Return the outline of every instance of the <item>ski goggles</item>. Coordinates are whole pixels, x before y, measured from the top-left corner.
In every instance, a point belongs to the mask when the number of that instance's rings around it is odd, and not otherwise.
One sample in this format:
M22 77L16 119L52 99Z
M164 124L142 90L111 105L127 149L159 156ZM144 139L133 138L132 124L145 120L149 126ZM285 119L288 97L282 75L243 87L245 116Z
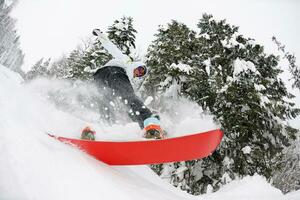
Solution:
M144 76L147 72L147 70L146 66L142 65L144 66L138 66L138 67L134 69L133 74L134 79L136 77L140 77Z

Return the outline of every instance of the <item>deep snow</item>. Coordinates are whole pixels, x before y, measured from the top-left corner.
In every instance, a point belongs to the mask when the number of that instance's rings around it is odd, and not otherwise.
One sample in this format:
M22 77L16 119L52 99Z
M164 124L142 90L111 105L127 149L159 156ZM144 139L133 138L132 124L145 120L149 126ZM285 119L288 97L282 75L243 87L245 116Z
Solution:
M187 194L163 181L146 166L116 167L111 167L98 161L78 150L48 137L44 132L52 132L64 136L78 137L81 129L88 124L93 126L97 132L97 139L116 139L128 140L139 139L141 135L137 125L132 123L110 127L104 124L87 121L77 116L58 109L45 98L45 90L49 90L49 82L41 82L29 86L22 83L22 78L18 75L4 67L0 65L0 167L0 200L17 199L26 200L39 199L48 200L57 199L160 199L228 199L232 200L251 199L279 199L296 200L300 199L300 192L295 192L284 196L280 191L272 187L261 176L247 177L242 180L233 182L225 186L218 192L195 197ZM176 127L176 132L173 136L186 132L200 131L215 127L210 118L204 118L194 115L181 121ZM178 112L190 112L193 105L188 103Z

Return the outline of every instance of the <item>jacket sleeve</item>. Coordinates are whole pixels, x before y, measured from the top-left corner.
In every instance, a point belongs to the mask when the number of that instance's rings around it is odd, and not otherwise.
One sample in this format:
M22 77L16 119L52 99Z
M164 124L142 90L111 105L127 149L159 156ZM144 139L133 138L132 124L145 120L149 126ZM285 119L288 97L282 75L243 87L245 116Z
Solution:
M113 43L111 42L107 36L100 31L98 33L97 31L98 38L100 41L103 47L117 60L121 61L123 64L125 66L131 63L133 61L127 55L123 54L119 48Z

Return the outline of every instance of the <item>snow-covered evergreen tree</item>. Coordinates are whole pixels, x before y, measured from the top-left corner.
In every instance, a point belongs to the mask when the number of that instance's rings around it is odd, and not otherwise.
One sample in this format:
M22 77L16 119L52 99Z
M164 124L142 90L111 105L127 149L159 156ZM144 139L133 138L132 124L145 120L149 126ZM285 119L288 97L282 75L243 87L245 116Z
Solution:
M203 61L209 59L203 54L198 53L200 50L202 41L198 40L196 37L196 32L191 30L185 25L185 24L173 21L165 26L160 26L155 41L149 46L147 58L147 64L150 68L149 75L144 83L147 93L155 97L159 102L160 111L164 111L168 106L165 105L161 94L168 97L176 97L176 95L182 95L188 97L192 100L198 102L203 108L207 109L211 97L212 97L208 83L209 73ZM200 194L198 190L202 188L197 183L196 175L193 173L202 173L201 170L195 170L201 161L189 161L187 162L183 162L164 165L153 165L152 169L163 176L167 176L173 184L193 194ZM165 170L166 166L169 170Z
M238 35L237 28L229 25L224 21L216 22L209 16L204 16L197 26L200 28L200 37L209 44L207 49L210 54L210 75L212 79L210 82L211 88L216 92L216 96L212 111L222 126L225 131L226 136L223 142L224 148L232 150L231 156L234 161L231 165L231 175L235 174L244 175L258 173L270 178L272 174L274 164L272 158L279 153L280 153L284 146L288 146L294 132L286 129L283 121L296 117L300 109L293 109L294 104L287 100L293 97L287 90L282 81L278 76L282 72L278 66L279 58L273 55L268 55L263 51L263 47L254 43L252 39L247 39L240 35Z
M68 69L69 76L68 74L67 78L72 79L82 79L82 80L86 79L88 75L87 74L84 70L86 66L83 58L85 53L84 51L79 48L77 49L72 51L68 57L67 60L69 71Z
M298 138L298 140L294 142L291 146L285 149L282 156L281 156L279 160L280 172L276 173L273 179L273 185L280 189L281 191L285 193L298 190L300 189L300 141Z
M283 58L287 60L289 64L289 70L292 75L292 76L294 80L293 87L297 87L300 91L300 70L299 65L298 67L296 63L296 59L295 55L287 51L286 52L285 46L280 43L277 39L278 38L274 37L272 39L275 43L277 46L279 51L280 50L283 54Z
M52 77L59 79L67 79L69 75L69 67L68 63L67 58L66 56L62 56L61 58L57 60L52 63L50 68L49 69L49 76Z
M59 59L51 64L49 76L62 79L83 80L90 80L97 69L105 64L111 57L107 52L105 52L103 48L99 42L93 43L90 40L84 43L86 44L83 47L79 46L74 50L67 56L64 56Z
M86 50L83 56L84 63L85 65L83 69L86 74L89 74L90 79L95 72L95 71L107 63L112 57L102 46L98 40L97 38L96 42L92 43Z
M19 47L20 43L19 41L19 37L16 33L15 26L15 19L11 18L9 14L15 5L17 1L15 0L10 2L10 4L6 3L5 0L0 0L0 63L9 68L13 70L22 74L24 73L21 69L21 65L23 64L24 55L20 49Z
M149 73L144 83L144 87L149 95L149 94L153 96L158 95L160 91L165 91L173 85L175 89L175 83L181 85L180 91L178 93L187 95L191 92L195 92L206 97L207 87L203 87L205 82L209 78L203 64L199 62L202 55L193 53L199 48L199 44L196 39L196 33L188 28L186 25L176 21L173 21L165 26L160 26L157 34L155 35L157 39L149 46L147 57L147 64L150 68ZM193 79L197 79L204 84L194 84Z
M132 50L136 48L135 46L135 42L136 36L134 35L138 32L134 29L133 24L133 20L131 17L127 17L123 16L120 20L115 20L112 26L109 27L107 32L108 34L108 38L120 48L123 53L129 56L131 56Z
M274 157L279 155L284 147L288 146L294 138L295 131L283 123L287 119L296 117L299 112L289 100L292 96L288 91L278 76L281 72L278 57L264 53L263 46L254 43L254 40L244 37L238 33L238 27L227 24L225 20L216 21L209 15L204 15L198 24L199 34L194 37L193 31L188 31L188 27L183 29L187 31L185 35L174 31L175 22L160 30L148 53L148 64L151 68L150 76L144 84L149 93L153 92L151 85L157 91L168 91L171 85L177 84L178 95L183 95L195 101L205 109L209 110L215 117L225 132L225 136L219 149L210 157L200 161L191 161L180 165L174 164L175 171L185 165L190 167L184 173L184 179L178 178L172 178L174 185L179 185L194 194L201 194L211 187L217 189L220 185L238 177L258 173L270 179L275 170L274 166L275 162ZM161 166L155 169L161 170Z
M34 64L32 68L25 74L25 79L29 81L35 79L35 78L44 77L49 77L49 70L50 58L44 61L44 58L42 58Z

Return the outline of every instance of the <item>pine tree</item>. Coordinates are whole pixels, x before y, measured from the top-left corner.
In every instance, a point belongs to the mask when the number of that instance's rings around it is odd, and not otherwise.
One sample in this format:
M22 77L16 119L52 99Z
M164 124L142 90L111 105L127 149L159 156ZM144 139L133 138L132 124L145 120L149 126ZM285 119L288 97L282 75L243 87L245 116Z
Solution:
M282 156L278 159L279 161L278 166L279 164L280 170L274 175L273 180L273 185L278 188L284 193L289 193L287 192L295 191L300 189L300 140L298 139L289 147L285 149Z
M283 58L287 60L289 64L288 68L294 80L293 87L295 87L299 89L300 91L300 70L299 65L298 67L296 63L296 59L295 55L287 51L286 52L285 46L280 43L277 39L278 38L274 37L272 39L277 46L279 51L280 50L283 54Z
M119 47L123 53L129 56L131 56L132 50L135 49L135 42L136 36L134 35L138 32L134 29L133 24L133 18L129 17L123 17L119 20L115 20L112 26L109 27L107 32L108 34L108 38Z
M21 65L23 64L24 56L23 52L21 51L19 47L20 43L19 40L19 36L17 36L15 28L15 24L16 20L10 17L10 13L13 8L16 4L17 1L12 1L10 5L6 4L4 0L0 0L0 63L16 72L18 72L23 75L23 70L22 72Z
M83 80L86 79L86 74L84 71L85 67L86 67L83 60L84 51L78 48L78 49L72 51L68 57L67 60L69 70L69 74L67 77L70 79L79 79Z
M85 42L84 46L78 46L77 49L73 50L68 56L64 56L51 64L50 71L50 76L62 79L83 80L91 80L95 71L104 65L108 61L111 59L111 56L106 52L97 40L94 44L89 40Z
M216 23L211 16L204 16L198 25L202 39L207 38L209 50L211 57L210 61L211 65L211 76L215 80L209 84L217 94L215 100L212 112L220 123L225 132L226 136L222 144L222 148L232 150L228 156L228 152L219 151L220 155L224 159L228 158L233 160L228 171L229 175L234 178L236 172L239 176L252 175L255 173L261 174L270 179L274 171L274 161L272 158L281 153L282 149L290 144L290 142L294 137L294 131L288 131L290 127L286 128L283 121L296 117L299 113L299 109L293 109L294 104L284 99L290 99L294 97L287 90L279 76L282 71L278 65L279 58L273 55L269 55L265 54L262 46L254 43L252 39L247 39L237 33L238 29L227 24L224 20Z
M98 69L105 65L112 57L102 46L99 40L97 39L96 41L87 47L84 53L82 58L85 66L84 69L85 73L87 73L89 74L89 78L92 78L92 76L95 72Z
M25 79L28 81L32 80L36 78L45 77L49 77L50 73L49 70L50 58L45 61L44 62L44 58L42 58L37 62L36 62L30 70L25 75Z
M63 79L67 79L69 75L69 66L67 61L67 57L66 56L62 56L62 57L52 63L50 68L49 69L49 76L52 78Z
M201 54L196 54L201 47L202 41L197 40L195 31L191 30L184 24L174 20L166 26L160 26L155 41L149 46L147 57L147 64L150 69L149 75L144 84L148 95L154 96L159 103L161 113L169 107L168 103L164 103L165 98L161 98L162 94L169 97L171 95L165 95L170 90L177 90L178 94L185 96L197 102L205 108L207 108L207 101L201 101L201 99L207 99L210 95L210 91L207 84L209 76L207 71L203 62L207 58ZM182 162L165 165L153 165L150 167L160 175L167 167L172 170L163 173L170 178L169 180L174 185L193 194L197 194L195 187L195 177L193 174L193 169L198 161L190 161L186 162ZM191 96L196 93L199 96Z
M147 64L149 68L149 75L145 81L144 86L148 94L154 96L158 94L162 91L164 91L172 85L177 84L181 85L180 94L184 94L186 96L190 96L187 94L195 92L203 96L198 98L202 98L207 96L207 92L209 92L205 86L205 81L208 77L204 64L200 62L202 55L193 53L199 48L200 44L196 39L196 32L191 30L185 25L174 20L166 26L160 26L157 34L155 35L157 39L149 46L147 57ZM198 79L202 84L194 84L194 79ZM192 100L199 101L194 99Z
M145 84L146 88L155 87L155 92L162 91L167 91L174 82L178 85L177 93L195 101L205 109L209 110L220 124L225 133L221 146L213 155L200 161L192 161L181 164L174 164L174 170L181 169L184 165L189 166L184 172L185 179L174 178L172 183L187 189L191 194L199 194L205 192L208 188L212 187L216 190L223 184L235 178L258 173L270 179L275 170L274 165L276 156L280 155L283 148L289 146L291 141L295 138L295 132L292 128L285 125L284 120L296 117L299 113L299 109L293 108L294 104L288 101L294 97L287 90L279 76L281 72L279 64L279 57L272 55L267 55L261 45L255 44L254 40L244 37L238 33L238 27L227 24L225 20L216 21L209 15L204 15L198 24L199 33L190 40L174 30L173 26L169 26L165 29L160 29L148 53L148 64L151 68L150 76ZM187 72L178 65L174 67L173 63L177 64L182 63L187 65L191 68ZM149 94L154 91L152 89L148 89ZM157 171L164 167L159 166ZM187 44L191 45L187 50Z

